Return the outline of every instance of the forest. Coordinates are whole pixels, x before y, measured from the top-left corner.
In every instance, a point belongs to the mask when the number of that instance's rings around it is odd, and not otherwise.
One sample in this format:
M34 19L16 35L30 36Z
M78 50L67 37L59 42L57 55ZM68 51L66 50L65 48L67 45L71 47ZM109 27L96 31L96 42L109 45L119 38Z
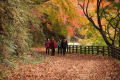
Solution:
M118 75L120 75L120 63L118 57L120 60L120 4L120 0L0 0L0 80L119 80L120 78ZM89 46L107 46L110 48L112 57L108 57L99 55L89 55L73 53L74 54L69 54L69 53L64 56L57 54L57 48L54 57L45 54L45 42L47 38L52 39L53 37L56 41L60 39L67 39L68 43L79 43L82 47ZM113 56L117 54L117 60L116 56ZM91 68L88 71L87 68ZM92 73L92 75L89 74ZM77 52L77 48L76 49Z

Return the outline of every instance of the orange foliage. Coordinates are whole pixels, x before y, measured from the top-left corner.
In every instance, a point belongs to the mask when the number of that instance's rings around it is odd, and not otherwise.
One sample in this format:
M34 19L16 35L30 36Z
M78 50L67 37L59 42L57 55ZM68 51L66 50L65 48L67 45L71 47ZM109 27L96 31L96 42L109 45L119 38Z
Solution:
M74 35L73 30L74 30L70 25L70 28L69 26L67 30L69 31L67 31L68 35L73 36Z
M79 7L78 12L81 16L84 16L84 13L83 12Z
M80 25L79 24L78 25L79 21L75 19L70 21L71 22L71 26L73 26L77 28L79 28Z

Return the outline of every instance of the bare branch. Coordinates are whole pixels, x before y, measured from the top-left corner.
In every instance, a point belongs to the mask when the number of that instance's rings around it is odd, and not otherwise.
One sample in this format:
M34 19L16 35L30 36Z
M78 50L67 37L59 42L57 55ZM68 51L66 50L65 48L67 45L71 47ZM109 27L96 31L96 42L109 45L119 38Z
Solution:
M102 16L105 11L112 3L108 4L104 9L102 6L103 11L102 9L100 16Z
M101 0L97 0L97 14L98 24L101 30L102 30L101 19L99 14L100 12L100 6Z
M103 0L99 0L99 7L100 5L102 1Z
M86 13L88 16L88 10L89 2L91 1L88 0L86 8Z
M85 0L84 0L83 5L80 4L78 3L78 5L80 5L80 6L83 11L84 14L86 17L93 25L97 30L99 30L98 26L95 24L94 20L92 19L93 18L88 15L89 12L88 12L88 6L89 6L89 3L90 1L88 0L88 2L87 2L87 7L85 8ZM86 9L86 10L85 10Z

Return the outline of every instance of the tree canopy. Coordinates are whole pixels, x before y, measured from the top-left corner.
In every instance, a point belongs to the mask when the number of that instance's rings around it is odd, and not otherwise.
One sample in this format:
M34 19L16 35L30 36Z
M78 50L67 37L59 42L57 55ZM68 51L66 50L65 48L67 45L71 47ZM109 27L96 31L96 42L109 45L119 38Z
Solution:
M90 10L89 12L89 8L90 0L84 0L82 5L80 2L79 4L83 11L85 16L86 16L86 17L90 22L91 24L92 22L93 27L97 29L99 31L107 45L110 46L118 46L119 40L119 34L120 34L119 32L120 28L119 30L120 23L119 25L120 17L120 9L119 11L120 7L119 8L120 3L119 2L115 0L114 2L114 0L110 0L106 1L108 3L103 5L104 1L102 0L97 0L96 2L95 15L91 15Z

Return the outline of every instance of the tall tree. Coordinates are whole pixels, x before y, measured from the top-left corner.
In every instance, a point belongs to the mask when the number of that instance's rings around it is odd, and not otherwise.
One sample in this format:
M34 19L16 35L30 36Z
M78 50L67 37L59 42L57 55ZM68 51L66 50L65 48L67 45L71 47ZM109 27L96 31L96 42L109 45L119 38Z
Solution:
M89 21L91 24L92 22L93 27L97 29L100 33L102 36L105 42L108 46L117 46L119 41L119 39L118 39L120 35L120 8L119 4L120 6L120 1L114 0L106 0L106 2L105 2L102 0L97 0L96 2L96 6L95 10L96 8L95 16L94 16L90 14L89 5L92 2L89 0L85 0L81 1L78 1L78 6L79 4L82 9L84 14ZM94 0L92 0L93 3ZM107 5L106 3L107 1Z

